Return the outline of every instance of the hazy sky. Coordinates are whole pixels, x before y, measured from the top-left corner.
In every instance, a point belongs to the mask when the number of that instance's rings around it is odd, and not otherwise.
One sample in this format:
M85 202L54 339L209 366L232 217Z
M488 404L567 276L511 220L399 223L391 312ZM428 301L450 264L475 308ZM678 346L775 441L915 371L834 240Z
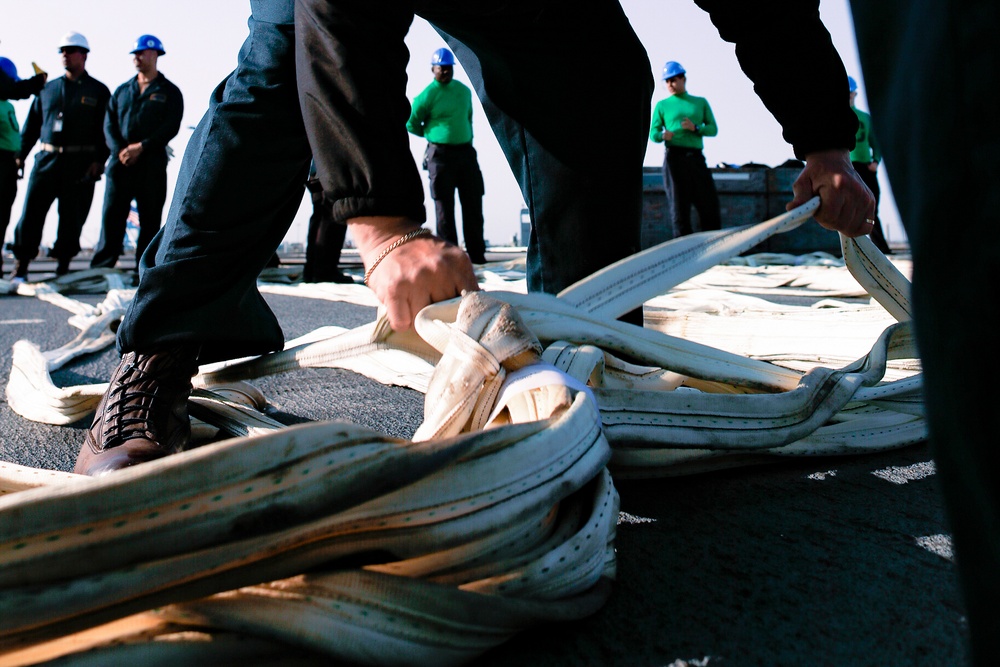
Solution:
M54 77L62 75L57 45L64 34L72 29L86 35L91 47L87 65L89 73L113 90L135 74L129 51L139 34L151 33L161 38L167 52L159 61L159 69L181 88L186 103L182 129L171 145L177 157L168 164L168 207L179 163L191 131L205 111L211 90L235 67L237 53L247 33L248 0L167 0L156 3L139 3L122 0L35 0L6 4L0 34L0 54L14 61L21 76L29 76L33 60ZM794 156L781 137L780 128L763 106L737 64L732 45L723 42L707 17L691 0L623 0L622 5L648 52L657 86L650 107L667 94L659 75L665 60L677 60L687 68L689 93L708 98L719 124L719 136L705 140L705 155L710 166L753 162L775 166ZM474 112L474 139L486 183L485 210L487 239L494 245L509 243L518 232L522 196L478 103ZM867 108L847 0L821 0L821 13L850 74L859 81L858 107ZM429 54L445 44L427 23L417 18L406 40L411 52L407 95L411 100L431 80ZM880 174L883 192L880 214L890 242L905 239L882 168ZM95 245L99 235L104 180L96 186L93 206L81 237L83 247ZM311 206L306 197L286 240L304 241ZM27 177L21 182L7 235L9 241L21 212ZM663 145L648 143L645 165L662 165ZM45 229L44 245L54 240L56 216L54 204ZM416 160L421 159L426 141L411 135L411 148ZM593 141L607 141L607 129L596 116ZM600 82L595 82L595 91L581 90L579 101L567 100L567 112L578 102L600 92ZM20 124L24 123L30 101L14 102ZM428 220L434 220L433 202L426 196ZM460 64L456 68L456 79L469 83ZM580 48L603 48L600 44L580 44ZM595 109L595 104L580 104L577 109Z

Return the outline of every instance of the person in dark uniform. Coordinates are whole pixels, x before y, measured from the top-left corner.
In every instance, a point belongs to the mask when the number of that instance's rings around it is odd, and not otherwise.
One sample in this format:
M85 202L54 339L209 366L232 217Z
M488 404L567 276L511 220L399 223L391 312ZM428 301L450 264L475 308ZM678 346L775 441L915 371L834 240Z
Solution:
M346 238L347 227L333 219L328 206L324 202L322 190L316 171L315 162L312 161L306 186L310 193L313 209L310 217L307 235L306 256L303 273L303 282L310 283L328 282L346 284L354 283L354 280L339 269L339 264L343 246Z
M663 79L670 95L655 105L651 125L650 140L665 143L663 179L673 231L673 238L677 238L692 233L691 208L693 204L699 216L699 231L720 230L721 226L720 204L712 175L707 165L703 152L703 137L712 137L718 135L718 127L708 101L704 98L691 95L686 91L686 71L679 63L670 60L663 68Z
M872 128L872 120L870 115L856 107L857 83L854 78L849 76L848 80L849 84L850 104L858 118L859 124L855 147L851 154L852 163L861 178L873 194L876 204L874 220L874 226L870 235L871 239L878 249L887 255L892 253L884 234L878 213L878 209L880 201L880 188L877 174L879 165L881 161L881 151Z
M106 169L106 184L100 240L90 264L92 268L104 267L114 268L121 253L132 200L136 201L140 230L136 246L136 263L160 227L167 189L166 167L168 162L167 145L179 132L183 114L183 97L178 87L167 79L157 68L158 57L165 54L162 42L154 35L142 35L136 41L131 52L137 75L117 88L110 100L104 126L105 139L111 154Z
M251 0L250 32L233 73L219 86L186 149L167 221L141 259L139 287L116 333L121 358L86 434L74 470L80 474L101 475L184 450L191 436L186 404L198 365L281 350L285 342L280 324L257 289L256 279L295 218L312 157L333 219L347 224L366 269L366 283L384 306L389 327L408 331L421 308L479 288L468 253L422 228L426 215L423 189L404 125L411 109L406 94L406 34L413 19L413 6L397 3L359 3L349 8L322 0ZM416 8L460 55L525 195L534 227L527 257L528 289L553 292L627 255L640 237L642 179L652 86L646 54L618 2L598 3L569 15L547 0L502 4L418 2ZM805 167L793 186L791 209L818 195L817 223L851 236L870 233L873 199L848 160L858 123L845 97L846 71L820 19L817 0L770 0L753 4L700 0L725 40L741 43L737 51ZM609 87L605 123L619 130L621 142L581 142L593 118L566 116L560 103L595 79ZM614 48L588 50L583 63L567 76L562 61L548 63L540 54L578 54L571 46L606 35ZM790 34L801 56L790 61L773 57L785 51Z
M40 92L47 80L47 73L41 72L28 79L20 79L17 75L16 68L0 67L0 100L25 99ZM4 59L9 63L13 64L8 59Z
M455 191L457 190L462 209L463 235L467 251L472 263L485 264L484 222L482 204L484 184L475 149L472 145L472 97L469 88L453 79L454 56L448 49L442 48L433 53L431 63L434 80L414 99L407 128L410 133L427 138L428 144L425 154L425 167L428 171L431 196L435 203L438 236L458 246L455 216Z
M92 202L95 182L100 179L101 169L109 153L104 140L103 126L110 92L105 85L88 74L85 67L90 47L85 37L77 32L69 32L59 45L66 74L46 84L33 101L23 128L20 155L22 162L40 138L41 144L28 183L22 215L14 234L13 250L16 260L14 281L27 279L29 263L38 255L46 215L54 200L58 199L59 222L56 241L48 254L57 259L57 275L68 273L70 260L80 251L80 235Z
M0 95L0 250L1 252L10 218L11 209L17 193L17 182L21 178L20 149L21 145L20 128L13 105L9 102L7 97ZM21 82L15 64L7 57L0 57L0 88L13 96L17 94L15 84ZM38 90L44 85L44 76L40 75ZM0 253L0 276L3 275L2 253Z

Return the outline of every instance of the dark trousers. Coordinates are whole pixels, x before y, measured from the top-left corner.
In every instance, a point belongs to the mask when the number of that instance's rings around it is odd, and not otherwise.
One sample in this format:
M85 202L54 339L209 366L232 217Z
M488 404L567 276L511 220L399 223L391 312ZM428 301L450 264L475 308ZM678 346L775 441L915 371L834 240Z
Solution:
M311 156L300 114L293 53L292 1L279 2L252 0L249 34L240 51L236 70L214 90L208 109L186 147L167 220L140 260L140 285L118 331L118 349L148 351L166 345L192 343L201 345L201 363L275 351L283 346L283 335L277 320L256 287L256 279L284 237L301 203Z
M136 164L127 167L118 161L117 156L112 156L106 174L101 236L90 265L94 268L99 267L114 268L123 250L123 243L132 200L135 200L139 218L140 231L136 246L136 269L140 257L161 226L162 212L166 197L167 186L166 171L166 155L148 155L144 154Z
M334 221L327 207L322 205L314 193L313 210L309 220L307 235L306 258L303 273L303 282L346 282L350 280L338 269L347 230L346 225Z
M11 209L17 193L18 176L15 161L16 154L12 151L0 151L0 252L2 252L6 231L10 221ZM2 258L0 258L0 266L2 266Z
M438 236L458 246L455 209L455 194L457 190L462 210L463 236L467 252L474 263L485 263L484 221L482 207L482 199L485 189L475 149L471 144L448 146L450 145L429 144L425 153L429 179L429 189L435 204Z
M974 143L956 142L954 135L940 130L968 125L968 109L995 109L995 73L1000 70L1000 50L982 47L995 41L995 27L1000 24L1000 6L992 0L883 0L851 3L868 100L898 209L908 237L913 260L913 317L924 377L924 391L931 446L952 530L957 568L964 595L975 665L1000 665L1000 473L995 420L1000 358L994 352L998 335L988 312L1000 302L1000 226L995 221L1000 205L1000 188L996 188L996 148L1000 146L1000 126L993 111L988 122L978 123ZM947 94L926 82L947 79Z
M886 254L891 254L891 250L889 247L883 231L878 213L880 201L880 187L878 182L877 173L870 170L868 163L854 162L852 163L862 180L872 193L876 201L875 212L875 223L870 238L879 250Z
M94 161L93 155L89 153L59 154L40 150L36 155L27 188L22 215L15 229L13 251L17 260L30 261L38 255L46 217L53 202L58 198L58 220L57 237L48 255L67 262L80 251L80 235L92 203L95 182L87 177L87 170Z
M312 153L335 221L358 216L405 216L422 223L426 217L420 176L409 149L405 38L415 6L407 1L342 3L299 0L292 26L292 1L251 0L250 35L240 52L236 71L215 90L207 112L187 145L167 221L141 258L139 287L118 331L118 349L147 351L177 343L200 343L202 363L278 350L283 346L282 330L256 287L256 280L288 229L300 203ZM603 2L583 13L568 1L517 0L496 13L491 6L456 2L430 2L419 5L428 19L453 32L464 68L473 80L531 210L534 227L528 261L529 289L554 292L639 249L642 175L652 84L648 59L617 2ZM628 130L614 141L585 143L551 110L592 84L596 76L613 99L605 123ZM611 40L616 46L614 60L592 48L576 54L579 40Z
M642 162L646 147L653 85L648 58L618 2L590 2L584 11L568 0L517 0L500 4L431 0L356 3L349 10L324 0L300 0L296 8L298 60L302 106L323 185L340 217L381 192L381 210L423 221L425 215L399 198L420 202L421 187L404 128L409 115L404 67L408 56L403 41L414 11L440 31L470 78L521 189L533 223L527 253L528 290L554 293L639 249L642 194ZM601 126L616 128L614 140L581 140L578 124L565 122L565 115L553 112L594 84L601 80L602 94L614 102L603 107ZM345 168L343 156L359 152L367 159L368 169ZM342 183L362 183L362 194L345 192ZM580 43L611 45L605 48L578 49ZM328 123L332 115L341 122Z
M721 219L719 199L712 176L701 150L688 148L666 146L663 170L664 186L674 239L697 231L721 230ZM699 226L697 230L692 227L691 212L692 204L698 213L699 219Z

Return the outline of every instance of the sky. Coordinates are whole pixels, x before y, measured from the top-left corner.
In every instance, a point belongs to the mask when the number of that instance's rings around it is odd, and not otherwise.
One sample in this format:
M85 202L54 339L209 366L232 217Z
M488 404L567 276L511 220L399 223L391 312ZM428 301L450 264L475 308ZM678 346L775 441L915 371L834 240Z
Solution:
M248 0L169 0L152 4L121 0L33 0L7 4L0 30L0 54L14 61L22 78L30 75L33 60L54 78L63 74L57 45L67 31L80 31L90 43L87 71L112 90L136 74L129 51L138 35L152 33L162 40L167 53L159 59L158 69L181 88L186 105L180 133L169 143L176 156L168 165L168 207L180 162L192 130L206 110L211 91L235 67L237 53L247 35ZM791 148L781 137L780 127L753 92L752 85L739 68L732 45L722 41L707 15L690 0L622 0L621 4L648 53L656 86L650 107L668 94L659 75L666 60L680 61L688 72L688 93L708 98L719 125L719 136L704 140L708 165L755 163L776 166L793 157ZM491 245L509 245L519 233L523 199L481 107L474 101L474 141L487 189L484 199L485 235ZM821 14L848 71L859 82L858 108L868 109L847 0L821 0ZM411 100L431 81L430 54L445 43L425 21L416 18L406 39L411 55L406 96ZM906 241L883 166L879 172L882 197L879 213L889 243ZM99 238L104 179L96 185L93 203L80 240L83 247L93 247ZM311 206L306 196L284 241L304 243ZM10 240L22 210L33 154L15 200L6 241ZM644 165L662 166L663 145L649 142ZM54 204L46 223L43 246L54 241L57 216ZM425 139L410 135L410 148L418 165L425 147ZM422 172L428 220L433 227L434 211L427 187L426 172ZM13 102L19 122L23 125L31 100ZM605 140L608 129L594 118L595 140ZM455 69L455 79L470 85L460 62ZM600 89L595 81L595 91L580 90L581 99ZM588 43L580 48L602 48Z

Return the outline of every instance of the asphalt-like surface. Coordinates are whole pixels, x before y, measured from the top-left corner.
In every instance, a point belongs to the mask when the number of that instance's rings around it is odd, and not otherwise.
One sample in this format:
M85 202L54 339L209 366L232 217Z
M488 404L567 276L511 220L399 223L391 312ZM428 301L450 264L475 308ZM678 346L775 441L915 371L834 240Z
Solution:
M578 623L534 627L481 657L476 665L509 667L591 665L659 666L826 665L959 665L967 663L966 628L940 495L926 444L885 453L841 458L808 458L692 476L649 480L616 480L623 512L617 535L618 575L612 598L596 615ZM398 437L409 437L422 419L423 395L409 389L384 386L348 370L310 369L257 380L280 421L346 419ZM70 471L89 422L57 427L27 421L12 412L5 402L0 404L0 461ZM29 339L45 350L62 346L78 332L68 324L68 311L32 298L0 296L0 381L6 386L11 364L11 346L18 339ZM284 296L266 296L290 339L324 325L357 326L374 318L373 308ZM105 382L117 363L117 354L112 349L77 360L52 375L57 386ZM102 301L103 295L73 296L90 304Z

